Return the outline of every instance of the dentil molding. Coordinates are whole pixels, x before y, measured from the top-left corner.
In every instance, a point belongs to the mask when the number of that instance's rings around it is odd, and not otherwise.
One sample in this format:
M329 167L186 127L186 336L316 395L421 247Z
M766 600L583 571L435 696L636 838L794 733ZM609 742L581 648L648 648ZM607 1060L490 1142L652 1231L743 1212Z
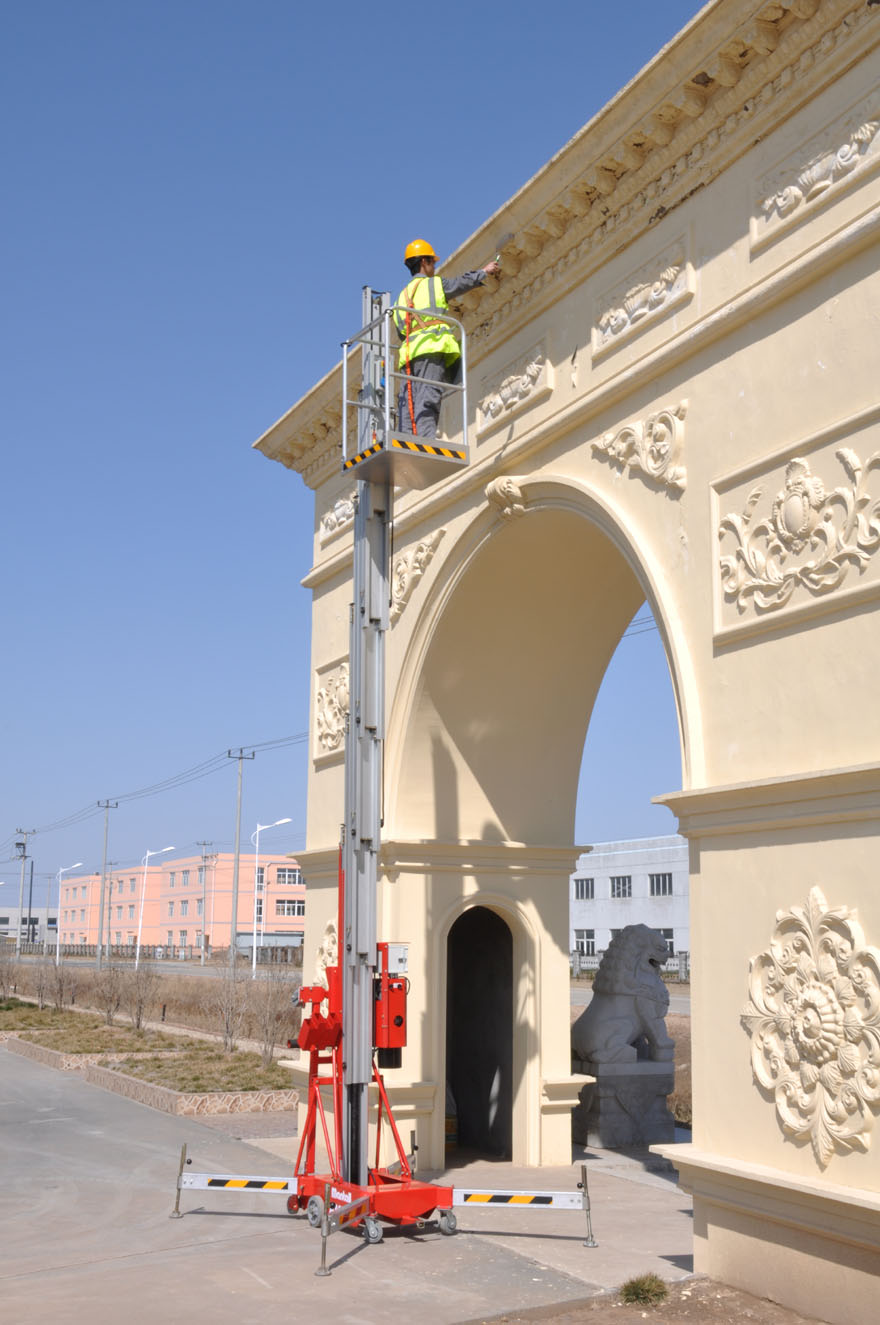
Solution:
M817 1164L824 1169L835 1154L869 1150L874 1117L880 1107L880 950L867 945L856 912L844 907L830 908L820 888L813 887L805 906L778 911L769 948L751 959L749 971L749 1000L740 1019L751 1040L751 1059L754 1081L774 1098L777 1117L785 1133L796 1142L810 1142Z

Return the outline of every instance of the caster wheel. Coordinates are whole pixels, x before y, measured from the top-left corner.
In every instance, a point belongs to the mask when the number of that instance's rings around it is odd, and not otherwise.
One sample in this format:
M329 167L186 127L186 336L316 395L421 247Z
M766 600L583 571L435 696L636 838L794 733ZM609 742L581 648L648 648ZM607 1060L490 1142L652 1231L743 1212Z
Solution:
M441 1233L447 1236L453 1235L457 1229L457 1220L455 1214L451 1211L441 1211L439 1217L439 1227Z
M299 1198L295 1195L291 1195L287 1201L286 1206L288 1213L295 1214L299 1212Z
M318 1196L312 1196L308 1201L306 1209L306 1213L308 1222L311 1227L316 1228L320 1227L324 1216L324 1202L322 1198Z
M381 1225L378 1220L373 1217L369 1216L364 1219L364 1237L367 1242L371 1244L377 1244L381 1242L383 1237L383 1230Z

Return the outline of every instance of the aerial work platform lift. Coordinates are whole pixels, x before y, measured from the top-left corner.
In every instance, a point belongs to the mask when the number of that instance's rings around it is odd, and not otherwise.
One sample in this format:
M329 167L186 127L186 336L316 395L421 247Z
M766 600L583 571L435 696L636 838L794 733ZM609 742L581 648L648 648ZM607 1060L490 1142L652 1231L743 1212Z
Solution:
M454 329L462 354L461 382L441 385L449 406L456 400L462 422L454 440L424 439L397 427L394 387L406 374L392 370L391 296L363 287L363 329L343 344L343 408L342 469L357 479L350 642L350 708L346 730L344 811L338 865L337 964L326 968L327 983L301 987L298 1000L305 1010L297 1044L309 1057L308 1099L305 1122L292 1177L276 1178L186 1173L186 1146L181 1153L174 1217L179 1217L180 1190L186 1188L285 1193L290 1213L305 1211L310 1224L323 1230L321 1275L326 1273L327 1234L341 1228L362 1226L367 1242L380 1242L383 1222L399 1227L422 1226L436 1212L441 1233L452 1234L457 1226L453 1206L502 1204L531 1209L582 1209L587 1217L588 1246L594 1246L585 1166L576 1192L477 1191L420 1181L415 1175L415 1141L407 1154L394 1119L380 1069L399 1067L406 1042L407 946L377 940L377 884L382 822L383 753L385 726L385 635L389 627L391 526L394 489L423 489L468 466L465 328L452 315L431 314ZM356 400L349 395L349 358L361 349L361 383ZM374 1155L369 1155L369 1092L374 1087L378 1101ZM395 1158L383 1164L383 1140L389 1132ZM332 1126L327 1123L325 1092L332 1103ZM351 443L350 417L356 417L356 442Z

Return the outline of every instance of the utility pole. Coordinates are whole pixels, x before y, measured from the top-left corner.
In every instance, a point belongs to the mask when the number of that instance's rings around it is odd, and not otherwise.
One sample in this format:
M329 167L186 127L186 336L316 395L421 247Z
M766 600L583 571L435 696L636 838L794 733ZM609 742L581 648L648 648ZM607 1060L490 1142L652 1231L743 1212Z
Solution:
M105 897L109 824L109 812L111 808L118 808L118 802L106 801L98 803L99 807L104 809L105 813L103 853L100 892L96 961L96 967L101 970L102 962L103 934L103 925ZM109 949L109 916L108 918L108 951Z
M242 794L242 771L244 759L255 759L255 750L248 753L241 747L237 752L230 749L227 753L227 757L236 759L238 763L237 786L236 821L234 851L232 899L232 910L230 924L230 939L229 962L230 968L234 971L236 956L237 920L239 881L241 814Z
M195 844L203 848L201 876L202 888L202 920L200 965L205 966L207 909L206 904L206 877L209 855L206 849L214 843L207 841L200 841Z
M14 843L19 853L21 862L20 887L18 909L18 919L16 937L16 960L21 956L21 927L24 898L24 884L27 855L27 839L34 834L36 830L27 830L17 829L16 833L21 840Z
M34 940L32 929L32 905L33 887L34 865L33 857L31 858L29 876L28 907L27 934L27 940L30 945Z

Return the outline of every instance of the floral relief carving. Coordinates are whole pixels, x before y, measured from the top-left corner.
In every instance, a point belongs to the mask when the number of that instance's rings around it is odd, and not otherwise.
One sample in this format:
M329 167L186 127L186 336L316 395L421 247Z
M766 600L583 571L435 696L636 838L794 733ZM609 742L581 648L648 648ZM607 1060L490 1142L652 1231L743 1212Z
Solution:
M669 488L680 492L686 488L686 467L681 463L687 402L683 401L679 405L661 410L641 422L627 425L615 432L609 432L592 444L593 449L623 470L632 469Z
M487 500L497 508L503 518L511 518L520 516L524 513L526 500L516 479L508 476L504 476L491 481L484 490Z
M548 394L552 388L552 368L548 361L544 347L539 345L534 347L522 358L503 370L504 374L500 383L485 394L479 405L480 422L478 427L482 431L504 420L538 398Z
M755 1082L774 1097L778 1119L786 1134L796 1141L810 1143L819 1166L825 1169L835 1152L868 1151L874 1118L880 1106L880 950L866 945L855 910L829 907L820 888L813 887L805 907L778 912L769 948L750 960L749 999L740 1020L751 1039L751 1062Z
M837 589L854 568L862 572L880 545L880 496L872 498L867 490L870 473L880 467L880 452L871 455L864 466L852 448L841 448L834 453L848 480L828 493L821 478L813 473L807 459L795 458L786 466L784 486L776 495L769 513L755 521L755 511L764 493L761 485L753 488L741 515L729 514L720 520L719 541L729 535L734 540L734 550L719 559L723 595L743 614L751 603L757 611L772 611L785 605L798 587L818 596Z
M868 150L880 126L880 120L868 120L857 126L839 146L820 151L809 158L802 166L793 179L762 200L762 210L768 215L776 214L783 219L804 203L812 202L855 169Z
M393 557L391 573L391 602L389 614L390 622L395 622L399 618L410 599L416 585L425 572L445 534L445 528L439 528L410 549Z
M316 694L315 709L318 754L332 754L344 748L346 721L350 706L349 664L345 660L322 678Z
M684 258L684 242L680 242L655 259L652 266L632 275L614 291L607 292L599 301L603 310L596 318L592 333L593 355L597 356L628 338L630 334L641 329L674 308L690 300L694 291L691 268Z
M349 496L337 499L321 519L319 535L322 544L335 534L352 522L354 518L356 493L352 492Z

